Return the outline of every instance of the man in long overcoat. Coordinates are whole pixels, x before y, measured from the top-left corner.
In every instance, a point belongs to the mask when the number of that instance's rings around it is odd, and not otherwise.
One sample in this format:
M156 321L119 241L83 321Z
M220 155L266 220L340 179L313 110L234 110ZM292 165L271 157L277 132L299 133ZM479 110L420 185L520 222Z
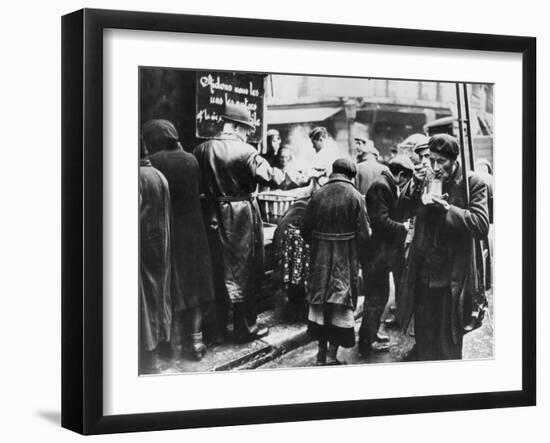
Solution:
M272 183L279 184L285 179L285 174L277 168L272 168L253 146L246 143L247 136L255 128L247 108L236 104L228 104L225 111L223 131L216 137L198 146L194 152L201 168L203 191L205 196L207 224L214 268L215 288L218 310L218 323L221 341L226 334L226 319L229 301L233 308L234 337L238 341L248 341L268 334L268 329L257 326L256 319L256 297L260 290L264 272L264 258L263 227L259 209L255 196L258 183Z
M177 131L172 123L166 120L159 119L146 122L143 127L142 134L147 146L155 152L148 156L152 165L162 172L167 179L170 191L172 223L172 295L174 336L173 343L175 348L182 344L184 353L188 353L195 359L200 360L206 351L202 335L202 312L214 298L211 261L200 200L199 184L200 180L200 170L194 155L184 151L180 143Z
M311 336L318 341L317 364L341 364L337 357L337 351L340 346L348 348L355 345L354 312L359 292L359 267L368 251L370 231L364 198L356 188L352 181L356 173L356 167L353 161L348 158L336 160L332 166L332 173L328 182L314 193L306 209L302 227L302 235L305 241L311 244L311 256L310 275L306 298L309 305L308 322L308 330Z
M140 262L139 285L140 309L140 372L148 371L154 363L154 353L162 350L162 345L167 345L171 337L171 320L172 316L170 282L170 200L168 184L164 176L151 165L150 161L145 158L145 150L142 145L139 172L139 204L140 216L139 220L140 242Z
M401 270L405 239L409 229L408 221L404 221L397 207L399 191L412 177L414 166L408 156L400 154L390 161L388 170L383 170L368 189L366 196L366 204L371 222L372 232L372 257L365 272L365 299L363 315L359 336L359 348L364 353L369 353L371 349L380 350L388 350L387 337L385 341L378 337L379 322L385 306L388 301L390 288L389 282L390 272L393 276L396 289L398 287Z
M470 320L474 291L473 240L486 238L489 230L486 185L477 174L470 172L468 178L469 202L465 198L465 183L461 165L457 161L459 147L456 138L446 134L437 134L430 139L429 144L431 165L435 176L442 181L442 195L432 197L433 204L423 204L421 197L423 183L427 172L424 165L420 165L399 199L400 210L416 216L415 231L401 285L398 301L398 315L405 331L414 312L415 318L416 351L418 360L462 359L463 326Z

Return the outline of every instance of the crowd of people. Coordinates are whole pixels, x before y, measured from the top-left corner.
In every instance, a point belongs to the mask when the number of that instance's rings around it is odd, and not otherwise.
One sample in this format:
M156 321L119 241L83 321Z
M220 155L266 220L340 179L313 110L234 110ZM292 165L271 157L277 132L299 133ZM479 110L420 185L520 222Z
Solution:
M246 107L226 105L221 134L197 146L191 154L182 148L175 126L167 120L152 120L143 125L140 173L140 344L144 371L158 358L178 352L199 361L207 351L203 337L203 313L207 306L215 305L216 319L211 341L218 344L230 339L241 343L268 335L269 329L257 323L257 299L264 276L263 226L255 193L259 184L289 189L316 182L311 198L294 203L281 220L274 239L281 281L291 303L303 307L301 319L307 321L309 334L318 342L317 364L322 365L344 364L337 354L339 348L358 346L362 354L388 350L388 337L378 329L390 291L390 278L395 288L397 322L406 331L414 317L416 357L421 360L461 359L463 330L472 309L474 239L486 240L489 230L488 181L472 171L465 176L459 160L459 144L452 135L417 136L385 165L367 134L355 134L356 156L344 156L330 147L327 128L317 127L308 134L317 156L305 171L292 167L292 153L275 129L267 132L268 150L262 155L245 141L254 127ZM366 296L357 340L354 313L360 293ZM232 334L228 329L228 314L232 311Z

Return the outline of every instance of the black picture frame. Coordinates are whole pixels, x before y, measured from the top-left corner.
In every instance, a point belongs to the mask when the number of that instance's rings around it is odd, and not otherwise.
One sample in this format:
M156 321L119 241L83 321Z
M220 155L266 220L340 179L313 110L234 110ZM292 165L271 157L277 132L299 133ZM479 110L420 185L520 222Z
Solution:
M62 426L83 434L94 434L340 418L525 406L536 405L536 95L536 39L532 37L493 35L310 23L157 13L83 9L62 17L62 353ZM522 55L522 197L522 310L521 314L522 326L522 389L514 391L315 403L268 405L264 406L106 416L103 412L103 347L102 343L103 305L102 295L103 277L103 150L102 146L103 66L103 31L107 28L292 39L433 48L461 49L518 53Z

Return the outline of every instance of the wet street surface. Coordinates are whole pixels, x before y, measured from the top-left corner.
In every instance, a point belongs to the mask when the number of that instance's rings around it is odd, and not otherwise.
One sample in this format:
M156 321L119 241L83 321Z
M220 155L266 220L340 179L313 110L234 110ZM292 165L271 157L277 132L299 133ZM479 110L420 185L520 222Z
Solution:
M386 329L390 339L390 347L388 351L380 352L372 352L367 356L362 355L356 346L349 349L340 348L338 352L338 359L352 365L391 363L405 361L414 345L414 336L410 334L404 334L397 328ZM481 327L465 335L463 345L463 359L488 359L493 358L493 299L492 292L488 294L489 308ZM317 342L311 342L304 346L293 350L259 367L258 369L271 369L293 367L307 367L316 366ZM359 321L356 327L356 334L360 325Z
M316 366L317 342L312 342L306 332L307 327L304 321L290 320L284 316L284 306L280 300L275 308L264 311L258 318L260 324L270 327L270 335L248 343L236 343L229 337L225 343L217 345L207 342L208 351L202 361L195 361L182 353L176 353L170 358L159 359L154 366L141 374L175 374L179 373L261 369L294 368ZM387 327L386 332L389 337L389 349L364 355L359 351L357 346L349 349L339 348L338 359L349 364L376 364L393 363L412 359L410 353L415 343L413 331L403 335L399 327ZM489 308L481 327L464 336L463 359L484 359L493 357L493 296L488 294ZM360 297L356 314L356 334L360 328L362 305L362 297Z

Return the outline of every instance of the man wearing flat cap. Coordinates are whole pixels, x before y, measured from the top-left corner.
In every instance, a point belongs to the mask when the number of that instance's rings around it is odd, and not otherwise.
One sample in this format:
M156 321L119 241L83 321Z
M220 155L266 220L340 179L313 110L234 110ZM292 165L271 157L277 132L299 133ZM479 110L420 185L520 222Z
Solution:
M356 180L358 191L365 196L372 183L379 177L383 171L388 171L388 167L378 162L379 152L375 147L373 142L364 134L359 133L355 135L355 145L357 152L358 165Z
M381 337L378 333L381 316L388 301L390 288L389 281L391 272L397 289L401 272L404 244L409 228L409 223L402 218L397 206L400 189L412 178L414 166L409 157L403 154L399 154L390 161L388 170L382 171L379 177L375 179L366 194L366 205L370 218L372 230L372 252L365 275L365 299L362 323L359 332L359 349L364 354L368 354L372 350L379 351L388 349L388 337Z
M401 142L398 146L398 148L401 153L409 155L409 154L414 152L419 146L423 145L427 145L429 138L425 134L421 133L414 133Z
M248 134L256 128L245 105L227 104L222 118L224 122L223 131L214 138L198 146L194 152L202 172L202 183L206 206L207 227L209 234L211 253L214 266L214 283L216 296L219 334L216 338L221 341L225 338L228 308L228 302L233 306L234 338L238 341L249 341L267 334L268 330L257 325L256 320L256 297L260 290L264 272L264 258L263 227L255 192L259 183L266 184L270 183L279 184L284 181L285 175L281 170L271 167L253 146L246 143Z
M364 199L352 182L357 170L355 164L350 158L343 158L335 161L332 166L332 173L327 183L315 192L306 208L301 232L304 239L311 247L310 275L306 299L309 305L308 320L308 332L318 343L317 364L335 365L344 363L336 358L339 346L349 348L355 345L354 315L359 289L358 275L360 263L364 263L363 257L367 250L370 232Z
M398 313L402 327L406 330L412 315L415 319L416 358L420 360L434 360L461 359L464 327L469 322L474 294L473 265L473 239L482 239L487 236L489 228L486 185L476 173L468 172L467 180L463 175L463 169L458 162L459 146L455 138L447 134L435 134L429 141L430 161L435 179L441 181L440 195L430 195L429 199L422 199L422 193L428 172L426 167L415 169L414 176L400 195L398 207L407 217L416 216L415 231L403 276L398 301ZM469 199L465 195L466 183L468 187Z
M358 164L366 160L369 153L379 155L378 150L374 147L374 143L369 138L367 133L363 131L359 131L354 136L354 146L356 159Z

